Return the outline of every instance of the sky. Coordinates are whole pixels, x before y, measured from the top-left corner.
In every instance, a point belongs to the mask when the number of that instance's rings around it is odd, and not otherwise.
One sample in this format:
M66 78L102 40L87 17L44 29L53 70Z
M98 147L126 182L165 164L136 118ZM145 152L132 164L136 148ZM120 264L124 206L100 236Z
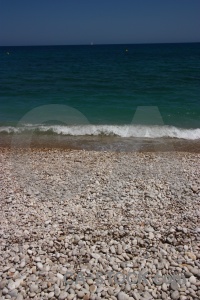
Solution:
M96 44L163 43L200 42L200 0L56 0L0 0L0 46L41 45L64 45L89 44L92 42Z

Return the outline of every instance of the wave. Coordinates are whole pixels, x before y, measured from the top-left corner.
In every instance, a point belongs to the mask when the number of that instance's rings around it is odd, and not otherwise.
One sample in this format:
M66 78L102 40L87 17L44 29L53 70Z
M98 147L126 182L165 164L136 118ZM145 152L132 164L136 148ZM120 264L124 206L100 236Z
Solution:
M74 136L116 136L126 138L132 137L141 138L161 138L166 137L191 140L195 140L200 139L200 128L194 129L190 129L176 128L178 127L163 125L165 126L154 126L132 125L79 125L69 126L53 125L51 126L26 124L26 125L19 127L15 127L9 126L5 127L0 127L0 133L20 133L31 132L51 134L65 135Z

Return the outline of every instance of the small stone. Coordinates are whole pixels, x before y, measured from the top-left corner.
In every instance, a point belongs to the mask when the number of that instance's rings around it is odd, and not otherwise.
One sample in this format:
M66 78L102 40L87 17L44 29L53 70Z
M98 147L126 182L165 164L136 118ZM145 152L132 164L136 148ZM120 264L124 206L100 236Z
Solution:
M196 293L199 297L200 299L200 291L199 289Z
M125 291L128 292L132 291L131 290L131 288L130 284L127 283L125 287Z
M196 227L195 231L198 233L200 233L200 227Z
M9 290L11 290L15 289L15 284L12 279L8 284L8 286L7 286Z
M151 232L149 232L149 239L154 239L154 234Z
M120 244L118 244L117 251L117 252L120 256L122 253L122 245Z
M89 289L91 293L95 293L97 288L95 285L90 285Z
M60 294L60 289L58 285L55 285L54 288L54 293L57 298Z
M191 259L194 260L196 260L196 255L192 252L186 252L187 256Z
M4 288L7 284L7 280L3 280L1 281L0 282L0 290L3 290Z
M117 299L120 300L128 300L129 298L129 296L123 292L119 292L117 296Z
M174 291L173 293L172 291L171 298L174 300L180 299L179 298L180 296L178 291Z
M110 248L110 252L114 254L116 253L115 248L116 247L112 246Z
M190 267L189 270L193 275L197 275L197 277L200 273L199 269L198 269L194 267Z
M90 285L92 285L93 284L93 280L90 278L87 279L87 284Z
M67 299L68 293L64 291L62 292L61 292L58 299L61 300L63 300Z
M198 191L198 186L192 186L191 188L194 193L197 193Z
M164 283L162 285L162 289L164 292L168 290L167 285L168 284Z
M95 253L91 253L91 256L96 259L100 259L101 256L99 254Z
M84 295L83 300L89 300L90 299L90 295L89 294L85 294L87 295Z
M63 280L64 276L62 274L58 273L57 272L57 277L61 280Z
M20 259L18 255L16 255L14 259L14 262L17 263L18 263Z
M132 293L134 299L136 300L140 300L140 296L139 293L135 292L136 291L133 291L133 295Z
M54 243L51 239L49 242L49 246L52 247L53 247Z
M67 296L67 300L71 300L75 298L75 294L70 294Z
M30 292L33 293L34 293L38 291L38 285L36 284L31 284L30 287Z
M24 268L26 264L25 260L22 260L19 266L21 267L19 268Z
M134 239L132 242L132 243L135 247L137 244L137 239Z
M196 285L193 285L192 283L191 288L191 290L192 288L195 292L197 289Z
M18 294L16 300L23 300L24 299L22 294Z
M80 284L76 284L76 289L79 290L81 289L81 285Z
M196 277L195 276L191 276L189 279L190 283L194 284L195 286L196 282Z
M42 290L47 289L48 285L47 287L47 282L43 282L41 286L41 288Z
M23 279L19 278L20 279L16 279L15 282L15 287L18 288L21 284L23 281Z
M113 289L112 288L108 288L108 293L109 295L113 295L114 293Z
M4 295L8 294L9 290L5 287L2 291L3 296Z
M78 298L82 299L84 296L86 294L82 291L78 291L77 294Z
M54 297L54 292L50 292L48 295L48 299L50 299Z
M172 281L170 285L170 288L175 291L179 289L178 285L176 281Z
M43 267L42 263L38 262L37 264L37 268L40 270L44 269L43 268Z
M145 230L145 232L150 233L150 232L154 232L154 228L150 227L146 227Z
M16 298L18 293L17 289L14 289L10 291L9 292L8 294L12 297Z
M80 239L79 235L74 235L74 241L77 242L80 240Z
M153 299L157 299L158 296L157 295L155 290L153 291L152 292Z
M151 295L147 292L145 292L143 296L143 299L146 300L152 300L153 299Z
M166 251L163 249L160 250L160 251L162 255L167 256L168 255L167 251Z
M101 252L106 253L107 253L107 248L103 248L102 247Z
M15 271L15 268L10 268L10 270L9 270L11 273L15 273L16 269Z

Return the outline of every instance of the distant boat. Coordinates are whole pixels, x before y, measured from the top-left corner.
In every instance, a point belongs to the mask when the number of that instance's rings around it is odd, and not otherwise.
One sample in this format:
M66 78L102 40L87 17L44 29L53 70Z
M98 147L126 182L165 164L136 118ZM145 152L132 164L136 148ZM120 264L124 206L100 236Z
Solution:
M94 45L92 41L90 45L93 46Z

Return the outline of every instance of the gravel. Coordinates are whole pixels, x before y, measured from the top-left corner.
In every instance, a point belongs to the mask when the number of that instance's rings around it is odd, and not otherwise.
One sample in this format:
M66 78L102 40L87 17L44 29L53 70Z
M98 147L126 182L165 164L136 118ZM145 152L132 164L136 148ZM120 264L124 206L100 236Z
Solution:
M0 225L0 299L92 299L123 299L199 299L200 293L200 187L200 155L189 153L124 153L66 150L12 150L0 148L1 212Z

